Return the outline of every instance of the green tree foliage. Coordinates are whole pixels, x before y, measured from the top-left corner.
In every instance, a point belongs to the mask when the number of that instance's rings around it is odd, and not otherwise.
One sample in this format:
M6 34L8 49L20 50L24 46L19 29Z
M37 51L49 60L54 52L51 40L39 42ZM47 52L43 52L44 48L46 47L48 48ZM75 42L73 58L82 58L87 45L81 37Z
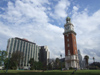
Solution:
M55 67L56 69L60 69L61 68L61 64L59 58L56 58L55 63Z
M53 69L52 64L50 62L48 65L48 69L51 70Z
M34 58L31 58L29 62L31 67L32 65L33 67L34 59Z
M65 62L61 62L62 66L62 68L65 68Z
M31 67L30 69L33 70L34 68L34 58L31 58L29 62Z
M8 58L6 58L4 62L5 68L7 68L8 60Z
M100 62L94 62L90 64L89 67L91 69L98 69L99 68L100 70Z
M20 64L20 60L23 60L24 56L22 52L18 51L14 52L13 51L11 58L6 58L6 60L4 62L5 68L9 67L7 68L9 69L17 69L17 68Z
M59 69L60 71L60 69L65 67L65 63L62 59L56 58L53 65L53 62L52 65L53 69Z
M14 60L13 62L11 58L10 59L6 58L4 62L5 68L5 69L9 68L7 69L17 69L17 64ZM8 63L9 63L9 64L8 65Z
M88 66L88 62L89 56L87 55L85 55L84 58L86 62L87 68Z
M43 64L40 62L36 62L35 60L34 64L35 70L39 70L43 69Z
M31 67L30 69L33 70L33 69L37 70L41 70L43 68L43 64L40 62L38 62L34 61L34 58L31 58L29 62Z
M3 50L1 51L0 49L0 67L6 58L7 54L7 52Z
M24 56L23 52L17 51L15 52L13 52L12 55L11 59L14 63L15 61L18 67L20 65L20 61L23 60Z

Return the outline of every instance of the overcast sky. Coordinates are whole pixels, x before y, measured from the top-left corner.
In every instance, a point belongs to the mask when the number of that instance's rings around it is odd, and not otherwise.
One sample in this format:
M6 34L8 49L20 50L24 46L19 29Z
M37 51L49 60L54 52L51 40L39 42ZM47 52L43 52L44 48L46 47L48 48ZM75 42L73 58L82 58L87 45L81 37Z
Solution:
M73 23L76 34L77 33L76 37L77 41L77 47L81 52L81 53L84 58L84 55L89 55L90 59L89 62L93 62L92 57L95 57L97 62L98 60L100 63L100 0L0 0L0 49L2 50L6 50L7 44L7 40L14 37L25 38L29 40L30 41L35 42L38 46L46 45L48 46L50 53L50 57L53 58L60 57L60 54L62 54L64 58L65 57L64 44L64 38L63 34L64 30L64 25L66 22L66 18L68 15L71 19L72 24Z

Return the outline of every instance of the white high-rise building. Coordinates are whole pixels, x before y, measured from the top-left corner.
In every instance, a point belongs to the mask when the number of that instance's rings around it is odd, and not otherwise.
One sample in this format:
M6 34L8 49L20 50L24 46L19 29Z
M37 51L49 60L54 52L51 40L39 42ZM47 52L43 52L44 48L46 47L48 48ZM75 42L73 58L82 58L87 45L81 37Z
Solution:
M8 54L7 57L11 57L13 52L19 51L23 53L24 55L24 56L23 60L19 61L21 62L19 68L25 68L23 67L28 68L30 67L30 66L29 62L30 58L34 58L34 61L41 61L39 60L40 56L40 53L41 55L40 49L42 46L35 45L37 44L32 42L31 42L26 39L22 39L17 37L15 38L11 38L8 40L7 51ZM49 56L49 52L47 46L44 46L47 53L43 53L47 55L48 56L45 56L48 60Z

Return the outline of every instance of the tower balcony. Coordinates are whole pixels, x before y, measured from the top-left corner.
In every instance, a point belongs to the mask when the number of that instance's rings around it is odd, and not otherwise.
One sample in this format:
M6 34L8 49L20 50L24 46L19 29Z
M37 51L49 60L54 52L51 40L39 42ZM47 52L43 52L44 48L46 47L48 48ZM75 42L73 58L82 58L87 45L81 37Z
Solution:
M70 30L68 31L63 33L63 35L70 34L70 33L74 33L76 36L76 32L72 31L74 30Z

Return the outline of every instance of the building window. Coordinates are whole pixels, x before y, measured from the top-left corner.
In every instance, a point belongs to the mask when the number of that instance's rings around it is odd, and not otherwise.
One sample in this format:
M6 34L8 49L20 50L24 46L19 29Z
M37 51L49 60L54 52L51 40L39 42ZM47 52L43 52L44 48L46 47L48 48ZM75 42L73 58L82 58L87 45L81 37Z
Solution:
M68 50L68 55L70 55L70 50Z
M69 39L67 39L67 42L69 42Z
M69 36L67 33L67 38Z
M69 47L71 45L68 44L67 46Z

